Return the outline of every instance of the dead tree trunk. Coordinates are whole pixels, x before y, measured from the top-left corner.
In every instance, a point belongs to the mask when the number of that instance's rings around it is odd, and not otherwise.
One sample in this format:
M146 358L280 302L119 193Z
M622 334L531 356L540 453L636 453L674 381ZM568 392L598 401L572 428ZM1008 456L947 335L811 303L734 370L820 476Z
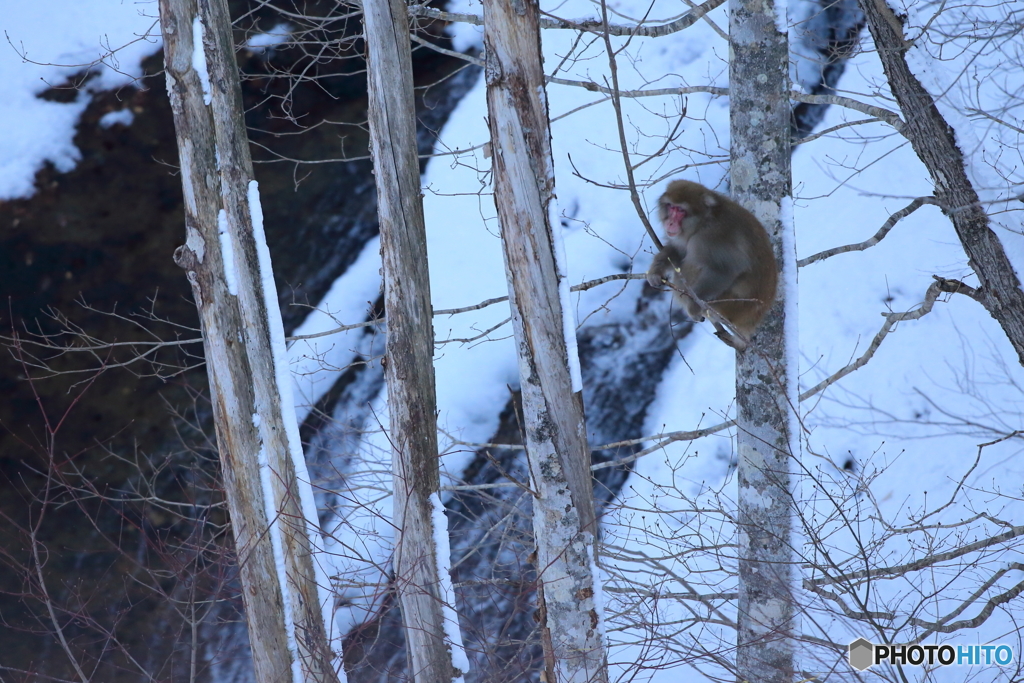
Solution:
M580 384L572 379L571 364L579 364L575 356L575 325L566 323L568 290L560 239L551 220L554 179L548 115L540 48L539 9L536 0L484 0L484 12L487 97L496 207L500 221L522 392L526 446L534 492L533 523L537 552L538 596L545 661L545 680L558 683L607 682L607 664L595 595L594 567L596 527L590 466Z
M454 594L441 595L438 559L447 572L450 558L437 558L434 523L443 521L443 515L434 516L434 505L438 505L439 469L437 445L432 313L417 144L408 13L404 0L363 0L365 34L368 50L369 120L377 193L384 275L387 322L386 376L394 477L393 506L396 531L394 566L411 674L418 683L441 683L462 675L466 666L454 610L448 609L449 621L445 622L445 602L454 603ZM446 627L457 643L446 643ZM461 669L453 667L453 653L457 656Z
M903 35L903 22L883 0L862 0L861 5L892 93L900 107L906 122L901 132L910 142L915 152L925 165L935 185L934 194L943 212L950 218L968 257L970 266L981 282L975 296L1002 328L1018 355L1019 362L1024 366L1024 290L999 238L991 228L989 218L966 172L965 160L952 129L938 109L932 96L912 72L906 60L906 52L912 45Z
M164 41L167 85L174 117L186 211L186 243L175 252L175 261L186 270L200 316L224 485L234 533L256 679L260 683L337 683L325 626L323 604L313 557L314 539L319 535L293 409L280 312L263 231L262 218L242 112L241 96L226 0L160 0L160 20Z
M769 232L781 271L778 300L746 352L738 352L736 380L737 412L738 487L737 534L739 561L736 678L746 683L790 683L794 680L796 620L793 486L791 469L798 452L795 415L797 369L786 364L797 355L788 351L788 345L796 343L795 291L786 286L797 282L791 206L790 115L787 33L776 25L786 23L784 4L779 9L769 0L729 0L731 56L730 70L731 188L733 198L754 213Z

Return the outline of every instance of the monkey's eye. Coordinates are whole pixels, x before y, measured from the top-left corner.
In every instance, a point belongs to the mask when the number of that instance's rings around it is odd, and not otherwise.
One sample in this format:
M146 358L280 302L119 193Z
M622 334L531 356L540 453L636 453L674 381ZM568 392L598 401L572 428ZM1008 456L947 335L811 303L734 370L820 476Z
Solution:
M687 211L682 207L675 205L670 205L669 211L672 222L678 224L687 217Z

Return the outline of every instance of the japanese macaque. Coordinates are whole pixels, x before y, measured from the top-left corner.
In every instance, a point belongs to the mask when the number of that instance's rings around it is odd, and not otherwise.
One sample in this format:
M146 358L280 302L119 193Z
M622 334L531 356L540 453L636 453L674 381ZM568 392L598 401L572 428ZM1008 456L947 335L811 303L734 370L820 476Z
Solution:
M765 229L751 213L732 200L695 182L675 179L659 199L658 214L666 233L666 244L656 256L647 274L647 280L652 286L659 287L667 283L690 317L699 322L704 320L701 307L681 291L683 283L748 340L774 301L777 283L777 267L769 237ZM746 345L743 339L737 339L716 322L717 334L727 343L742 350Z

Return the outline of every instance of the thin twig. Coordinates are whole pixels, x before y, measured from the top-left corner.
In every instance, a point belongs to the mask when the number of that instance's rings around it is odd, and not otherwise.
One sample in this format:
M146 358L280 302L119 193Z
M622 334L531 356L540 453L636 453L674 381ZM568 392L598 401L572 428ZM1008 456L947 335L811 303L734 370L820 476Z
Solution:
M615 114L620 147L628 182L631 201L655 248L660 251L663 246L655 230L648 219L646 212L641 204L634 177L632 163L630 158L624 129L618 81L616 56L611 44L606 0L601 0L601 14L603 25L603 36L609 67L612 86L610 94ZM687 106L683 105L683 118Z
M819 132L793 141L791 144L796 145L804 144L842 129L849 127L882 121L882 119L875 117L841 123Z
M682 30L689 27L706 14L723 4L725 0L708 0L679 18L663 24L651 25L640 24L634 25L609 25L605 22L591 19L570 20L558 18L546 13L540 20L540 27L544 29L565 29L622 36L663 37ZM480 15L448 12L422 5L409 6L409 15L429 18L447 22L456 22L482 26L484 21Z
M908 563L886 567L871 568L834 576L827 576L816 579L806 579L802 582L809 591L811 586L832 585L840 583L847 583L870 578L876 579L888 576L898 576L932 567L940 563L959 558L974 552L988 548L1014 539L1024 535L1024 525L1014 527L1005 533L973 542L945 552L925 556Z
M573 285L569 290L573 292L585 291L606 283L619 280L641 280L646 278L645 274L629 273L615 274ZM385 322L384 316L365 322L341 326L327 331L305 335L288 336L287 341L291 341L317 338L355 329L367 327ZM433 316L448 315L453 315L481 309L500 303L508 301L508 295L485 300L476 304L459 308L449 309L434 309Z
M807 94L790 91L790 99L799 102L813 104L827 104L840 106L855 110L886 122L893 126L897 131L902 132L906 124L896 112L874 105L870 105L848 97L832 94Z

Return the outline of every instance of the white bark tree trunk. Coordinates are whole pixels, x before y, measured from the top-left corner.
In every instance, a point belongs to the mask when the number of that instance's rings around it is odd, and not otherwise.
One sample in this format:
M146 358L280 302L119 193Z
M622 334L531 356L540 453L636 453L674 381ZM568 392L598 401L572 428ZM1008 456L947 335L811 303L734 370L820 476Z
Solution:
M544 680L553 683L607 682L608 674L594 584L596 520L581 392L573 389L566 333L575 334L574 326L564 324L562 299L559 294L560 274L550 211L555 186L539 32L539 10L536 0L485 0L483 4L487 95L496 205L500 222L522 390L526 446L533 490L533 525L537 547L538 597L545 662Z
M363 7L368 56L369 118L383 256L387 326L386 372L394 480L394 520L396 531L394 566L406 641L410 673L418 683L441 683L466 673L453 667L452 652L446 642L443 602L455 597L441 595L430 496L439 490L432 314L417 142L408 15L405 0L364 0ZM457 633L458 623L446 625ZM445 568L450 558L443 558Z
M798 452L796 379L799 369L788 364L798 356L788 345L796 343L795 293L786 286L797 281L791 207L790 116L787 34L776 26L785 23L785 5L778 9L771 0L729 0L731 53L730 70L731 163L730 172L732 198L753 212L770 234L781 273L778 300L745 352L738 352L736 380L737 410L738 489L737 534L739 555L737 680L747 683L792 683L797 667L795 659L797 555L794 551L794 507L792 467ZM776 10L781 9L782 21L776 21Z
M976 297L1002 328L1018 355L1019 362L1024 366L1024 290L1000 240L990 226L989 218L966 171L964 155L958 144L953 130L936 106L932 96L913 73L906 60L906 52L912 45L903 35L902 21L883 0L861 0L861 5L893 95L903 112L906 123L901 131L927 168L935 186L934 194L944 212L951 220L981 286L976 291Z
M200 316L222 472L235 541L256 679L260 683L337 683L313 558L314 541L319 535L309 482L301 480L296 465L306 477L290 391L276 288L269 267L242 110L241 94L226 0L160 0L160 20L164 41L167 85L174 117L186 211L186 244L175 251L175 261L186 270Z

